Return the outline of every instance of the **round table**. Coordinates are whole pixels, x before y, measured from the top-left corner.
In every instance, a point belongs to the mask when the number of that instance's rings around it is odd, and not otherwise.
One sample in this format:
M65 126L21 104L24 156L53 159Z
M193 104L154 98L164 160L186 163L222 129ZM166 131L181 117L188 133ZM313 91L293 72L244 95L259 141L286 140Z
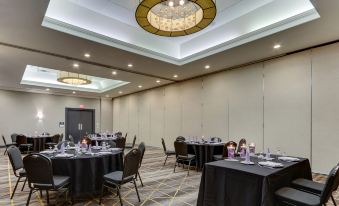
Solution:
M53 168L53 174L58 175L69 176L71 180L72 188L72 193L73 197L92 197L101 193L101 189L103 181L103 176L108 173L119 170L122 170L123 166L123 153L120 151L114 151L110 154L101 154L89 155L85 154L69 158L49 156L51 157Z
M224 145L226 143L194 143L188 142L187 145L189 154L195 154L196 156L196 160L198 169L202 169L205 163L212 162L213 160L213 155L218 155L222 154Z

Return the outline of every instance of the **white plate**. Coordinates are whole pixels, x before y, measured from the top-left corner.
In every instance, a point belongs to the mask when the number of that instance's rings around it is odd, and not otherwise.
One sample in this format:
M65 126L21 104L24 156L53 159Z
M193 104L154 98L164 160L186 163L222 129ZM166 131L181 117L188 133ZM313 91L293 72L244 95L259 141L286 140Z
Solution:
M283 161L290 162L297 162L301 160L298 158L283 156L285 157L278 157L278 159Z
M241 161L240 163L242 164L249 165L254 165L256 163L252 162Z

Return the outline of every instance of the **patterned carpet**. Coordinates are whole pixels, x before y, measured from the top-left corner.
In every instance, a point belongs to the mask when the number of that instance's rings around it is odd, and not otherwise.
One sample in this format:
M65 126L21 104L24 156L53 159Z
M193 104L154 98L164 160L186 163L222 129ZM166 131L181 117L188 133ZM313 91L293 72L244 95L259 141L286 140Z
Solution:
M177 168L176 173L173 173L174 160L173 157L168 159L166 166L163 166L164 157L162 150L155 148L147 148L140 173L145 187L141 187L140 182L138 182L138 187L141 199L141 202L139 203L134 189L133 184L127 184L122 187L122 195L124 205L137 206L150 205L189 206L196 205L201 175L201 172L197 172L191 169L189 177L187 174L187 169L183 170L182 168ZM28 195L28 188L26 187L22 193L20 190L23 183L19 183L17 191L12 202L9 198L16 181L16 177L13 175L10 163L7 156L3 156L3 149L0 149L0 206L10 205L13 206L20 206L25 205ZM47 205L45 197L44 195L41 199L39 193L34 193L32 197L30 205L35 206ZM114 192L110 195L105 196L103 200L103 205L120 205L118 198ZM75 206L93 206L98 205L98 199L95 198L90 200L76 200ZM316 181L323 182L325 178L323 175L316 175L315 173L314 178ZM335 197L339 204L339 191L335 196ZM53 192L51 195L51 203L54 204ZM331 201L327 205L333 205Z

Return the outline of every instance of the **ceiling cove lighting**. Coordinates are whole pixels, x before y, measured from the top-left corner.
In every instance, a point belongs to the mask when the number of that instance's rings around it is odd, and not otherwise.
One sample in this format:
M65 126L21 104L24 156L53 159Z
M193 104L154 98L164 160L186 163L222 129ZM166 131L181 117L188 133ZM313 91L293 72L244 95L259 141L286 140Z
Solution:
M87 75L62 71L58 75L57 81L63 83L71 85L87 85L92 83L92 82Z
M215 0L139 0L139 4L136 10L135 16L138 23L143 29L153 34L170 37L183 36L195 33L207 27L214 19L216 15L217 11L216 7Z

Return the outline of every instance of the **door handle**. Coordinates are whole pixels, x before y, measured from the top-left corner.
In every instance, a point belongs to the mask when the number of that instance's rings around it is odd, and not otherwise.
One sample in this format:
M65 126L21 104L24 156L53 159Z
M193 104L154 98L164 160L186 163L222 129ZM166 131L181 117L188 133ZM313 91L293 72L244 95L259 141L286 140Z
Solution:
M81 125L81 131L83 129L82 124L81 122L80 127Z
M78 125L78 130L80 130L80 122Z

